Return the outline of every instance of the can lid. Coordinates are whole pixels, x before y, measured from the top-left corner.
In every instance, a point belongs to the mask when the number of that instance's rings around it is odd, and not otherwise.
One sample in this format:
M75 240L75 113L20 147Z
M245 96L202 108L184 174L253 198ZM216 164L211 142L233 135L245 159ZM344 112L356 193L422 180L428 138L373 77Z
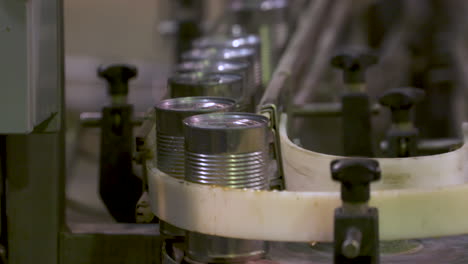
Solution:
M231 111L236 107L237 103L235 100L221 97L216 97L200 96L198 97L180 97L171 99L167 99L160 102L155 106L156 112L156 128L158 132L164 133L173 136L183 136L183 120L188 117L195 115L198 115L206 113Z
M181 63L177 66L177 72L181 73L185 73L197 71L206 72L220 72L233 73L242 71L248 68L249 62L223 61L199 60L201 61L185 61Z
M248 153L262 151L266 149L271 138L271 132L268 127L269 120L265 117L261 115L247 113L229 112L215 113L196 115L187 118L183 121L186 144L185 146L186 150L193 153L212 154L235 154Z
M214 113L198 115L190 117L184 120L184 125L196 128L209 129L220 130L229 129L238 129L253 128L264 127L268 125L269 120L265 117L261 115L256 114L244 113L237 113L234 112L230 113Z
M260 10L264 11L276 9L282 9L287 8L288 4L288 0L235 0L231 2L230 9L235 11L246 10Z
M229 84L238 82L242 80L242 76L234 74L218 73L190 72L192 73L181 73L169 78L169 83L182 85L189 86L213 86L223 84Z
M193 46L196 48L222 47L235 48L248 47L260 45L261 41L257 35L250 34L250 35L239 36L233 37L235 36L228 36L220 35L204 37L197 39L193 41Z
M235 107L236 101L232 99L220 97L182 97L164 100L160 102L156 105L156 108L162 110L178 112L197 111L201 112L206 111L213 111Z
M182 59L185 60L235 60L244 59L251 56L255 56L255 50L251 48L221 48L211 47L209 48L199 48L193 49L182 54Z

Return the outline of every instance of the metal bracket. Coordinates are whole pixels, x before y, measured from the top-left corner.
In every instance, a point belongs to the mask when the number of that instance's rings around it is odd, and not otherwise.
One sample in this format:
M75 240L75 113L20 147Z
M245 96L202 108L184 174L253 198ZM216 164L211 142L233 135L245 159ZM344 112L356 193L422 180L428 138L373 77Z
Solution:
M269 126L272 132L274 139L273 145L274 153L274 157L276 161L279 177L270 183L270 187L273 189L283 190L285 188L284 179L283 159L282 158L281 144L279 132L279 122L278 113L276 105L272 104L266 104L262 105L259 112L270 120Z
M147 189L147 179L146 160L149 160L153 158L153 153L150 146L149 147L146 139L148 135L151 131L155 123L155 113L154 109L149 109L146 113L142 119L141 125L136 133L135 142L136 152L134 156L134 161L142 166L143 176L143 181L144 191L148 190Z

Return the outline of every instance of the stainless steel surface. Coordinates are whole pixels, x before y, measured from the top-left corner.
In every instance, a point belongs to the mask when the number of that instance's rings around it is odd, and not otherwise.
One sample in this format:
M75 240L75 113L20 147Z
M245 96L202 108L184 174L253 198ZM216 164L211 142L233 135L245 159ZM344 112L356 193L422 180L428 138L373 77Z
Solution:
M156 105L156 124L157 129L156 133L157 147L157 165L160 170L173 177L184 179L184 168L185 164L184 151L184 134L182 121L186 118L194 115L206 113L229 111L234 110L236 103L234 100L226 98L206 97L183 97L164 100Z
M468 262L468 254L465 249L468 245L468 236L463 236L456 236L417 240L419 246L415 247L411 246L409 250L403 251L399 248L401 244L394 247L392 243L386 242L381 245L383 253L380 260L382 264L417 264L421 263L428 264L463 264ZM310 244L302 243L288 243L270 242L268 258L278 263L311 264L328 264L333 263L333 248L331 244L327 244L312 242ZM386 246L382 245L389 244Z
M189 232L187 238L186 246L187 248L186 252L188 259L203 263L243 263L262 258L266 251L265 242L261 241L247 240L211 236L193 232Z
M278 110L276 106L272 104L268 104L266 105L262 105L259 113L269 118L269 126L272 133L273 139L272 147L273 151L273 156L274 162L269 166L272 171L268 172L270 176L270 189L275 190L283 190L285 187L284 176L283 161L281 147L281 141L279 133L279 114Z
M347 257L348 258L355 258L359 255L361 246L362 234L360 230L355 228L350 228L347 232L345 241L344 241L342 245L342 249L343 255Z
M13 133L30 133L34 127L49 119L54 119L50 125L52 130L56 130L60 127L61 101L62 93L59 84L63 69L62 50L62 16L61 1L57 0L50 1L28 1L24 2L12 1L1 1L0 6L0 42L2 46L0 53L2 60L0 64L0 79L2 83L0 87L0 133L4 134Z

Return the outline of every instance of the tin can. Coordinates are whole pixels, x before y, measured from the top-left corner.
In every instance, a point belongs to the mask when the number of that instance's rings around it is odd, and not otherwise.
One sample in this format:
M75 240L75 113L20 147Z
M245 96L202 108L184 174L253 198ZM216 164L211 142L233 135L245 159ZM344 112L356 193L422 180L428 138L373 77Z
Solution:
M155 106L156 114L156 143L157 167L170 176L182 179L185 177L184 168L185 164L184 151L184 135L183 120L188 117L199 114L217 112L230 111L234 109L236 104L235 100L226 98L212 97L180 97L182 98L167 99L160 102Z
M229 48L233 49L240 48L250 48L255 50L255 67L259 78L257 81L258 89L262 90L267 84L263 77L271 75L270 70L267 72L264 71L268 69L273 69L274 66L272 60L270 52L263 53L262 50L261 39L256 35L251 34L247 35L243 34L238 35L240 36L218 35L208 36L197 39L193 41L193 45L194 49L221 48Z
M199 96L210 96L230 98L236 100L237 104L237 111L246 111L249 105L246 89L242 76L235 74L216 73L196 72L188 73L176 74L168 80L169 93L171 98Z
M176 66L176 71L178 74L185 73L203 72L206 73L221 73L236 74L242 76L244 83L244 87L246 87L244 97L246 98L246 102L248 102L247 111L251 112L255 111L255 101L253 100L253 96L256 89L255 83L253 77L252 65L247 62L225 61L201 60L197 61L185 61Z
M199 49L216 47L219 48L251 48L255 49L257 53L260 53L261 43L260 39L257 35L251 34L246 35L234 36L223 35L219 35L207 36L193 40L192 44L195 49L199 48Z
M251 65L253 65L252 69L252 73L257 89L261 89L262 85L262 72L261 65L258 59L255 49L249 48L231 48L213 47L208 48L196 48L182 54L182 59L188 61L199 60L203 60L226 61L247 62Z
M242 113L215 113L193 116L184 120L186 149L186 174L185 179L190 182L234 188L267 189L268 185L267 169L269 156L269 143L272 136L268 126L268 119L261 115Z
M186 163L185 179L190 182L207 185L215 185L233 188L268 189L268 177L267 173L268 159L268 149L271 136L268 126L268 119L260 115L245 113L216 113L193 116L184 120ZM237 239L213 236L192 232L187 232L187 258L198 262L211 263L227 263L247 261L261 258L265 253L265 242L261 241Z

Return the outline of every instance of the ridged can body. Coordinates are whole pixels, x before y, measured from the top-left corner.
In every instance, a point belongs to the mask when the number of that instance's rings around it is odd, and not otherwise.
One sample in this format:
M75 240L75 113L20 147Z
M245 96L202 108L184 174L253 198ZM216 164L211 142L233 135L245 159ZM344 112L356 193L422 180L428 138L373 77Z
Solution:
M270 69L264 69L264 73L268 75L263 77L270 80L274 67L278 62L290 34L289 1L285 0L232 0L230 4L229 9L234 19L234 24L240 26L245 31L250 34L256 34L260 36L263 54L268 54L271 59L270 65L264 65Z
M242 76L244 85L246 88L243 95L247 104L248 104L247 108L248 112L253 112L255 108L255 104L254 100L249 100L254 94L256 90L256 87L253 75L252 65L246 61L247 62L227 61L201 60L197 60L195 61L185 61L177 65L176 70L177 74L202 72L205 73L212 73L214 74L219 73L236 74Z
M236 103L233 99L213 97L183 97L179 98L163 100L155 106L156 114L156 143L157 165L160 170L171 176L178 178L183 179L185 175L184 170L185 165L184 148L184 135L183 120L188 117L199 114L216 112L231 111L235 108Z
M245 96L246 90L242 76L236 74L214 73L193 72L189 73L185 73L177 74L168 79L168 83L169 93L171 98L201 96L210 96L230 98L236 100L237 104L237 110L244 111L249 106Z
M271 135L268 126L268 119L261 115L242 113L215 113L211 114L193 116L184 120L186 160L186 180L191 182L212 185L218 185L233 188L266 189L268 185L267 169L268 163L268 152Z
M207 48L196 48L182 54L182 59L187 61L192 60L205 60L224 61L247 62L254 66L251 70L257 88L258 87L262 87L262 69L255 49L251 48L234 48L212 47Z
M243 188L263 190L268 188L268 177L267 173L269 144L271 136L268 126L268 119L260 115L244 113L216 113L193 116L184 120L186 160L185 180L194 183L208 185L216 185L231 188ZM236 263L261 258L265 253L265 242L261 241L228 238L212 236L193 232L187 232L187 258L198 262L211 263Z

